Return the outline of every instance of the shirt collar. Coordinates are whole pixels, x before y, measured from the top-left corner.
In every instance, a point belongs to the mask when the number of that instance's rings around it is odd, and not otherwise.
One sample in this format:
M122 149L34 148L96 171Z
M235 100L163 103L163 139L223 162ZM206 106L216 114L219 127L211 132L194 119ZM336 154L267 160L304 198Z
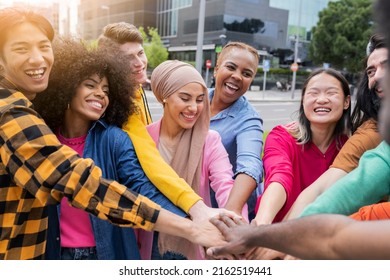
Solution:
M234 103L225 109L220 112L215 116L213 117L220 116L218 115L224 116L228 115L229 116L234 117L238 114L236 113L241 110L244 105L246 98L245 96L241 96L241 97L237 99ZM214 88L210 89L209 90L209 96L210 104L214 94Z

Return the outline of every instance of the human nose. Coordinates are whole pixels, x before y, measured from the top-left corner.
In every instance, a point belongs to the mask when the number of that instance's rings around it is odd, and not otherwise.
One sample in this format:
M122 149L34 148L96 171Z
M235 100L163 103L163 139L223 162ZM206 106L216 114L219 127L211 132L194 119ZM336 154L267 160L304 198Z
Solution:
M106 95L103 89L104 88L99 87L95 90L94 95L101 98L104 98L105 94Z
M142 66L143 65L143 61L142 61L141 57L136 56L133 61L134 61L134 65L137 66Z
M235 71L232 73L232 77L237 80L242 80L242 76L240 72L239 71Z
M193 102L188 105L188 110L192 112L196 112L197 110L197 106L196 102Z
M378 82L383 79L383 78L385 75L386 70L384 66L385 65L381 65L376 69L373 79L374 82Z
M329 101L328 97L327 97L326 93L322 92L319 94L318 95L316 101L317 102L323 104L321 103L325 103Z
M37 64L43 63L44 59L42 52L37 48L33 48L31 51L30 57L29 59L30 63Z

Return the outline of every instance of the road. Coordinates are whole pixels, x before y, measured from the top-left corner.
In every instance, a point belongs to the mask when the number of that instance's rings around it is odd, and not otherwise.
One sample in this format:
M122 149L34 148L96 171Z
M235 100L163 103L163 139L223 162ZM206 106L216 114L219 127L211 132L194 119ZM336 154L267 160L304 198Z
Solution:
M299 108L299 102L293 101L275 101L277 102L259 100L259 98L251 98L249 95L248 98L257 111L259 113L263 120L264 131L269 131L275 126L281 124L285 124L291 121L296 118L296 112ZM151 91L146 91L148 101L153 121L160 119L162 115L162 105L156 101L154 96Z

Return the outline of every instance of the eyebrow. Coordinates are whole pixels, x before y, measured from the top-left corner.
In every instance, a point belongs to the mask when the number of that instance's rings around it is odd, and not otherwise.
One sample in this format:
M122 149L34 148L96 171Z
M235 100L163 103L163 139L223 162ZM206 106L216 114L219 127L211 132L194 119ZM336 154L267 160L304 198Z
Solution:
M183 94L189 97L192 97L192 95L186 92L181 92L180 90L179 94ZM203 93L199 95L195 98L197 98L202 97L206 95Z
M231 61L226 61L226 64L231 64L235 66L236 68L237 66L237 64ZM252 69L248 68L244 68L244 71L250 71L253 75L255 73Z
M12 42L11 46L20 45L29 45L30 43L26 41L17 41L13 43ZM48 40L42 40L38 42L39 44L46 43L51 43L51 41L47 39Z

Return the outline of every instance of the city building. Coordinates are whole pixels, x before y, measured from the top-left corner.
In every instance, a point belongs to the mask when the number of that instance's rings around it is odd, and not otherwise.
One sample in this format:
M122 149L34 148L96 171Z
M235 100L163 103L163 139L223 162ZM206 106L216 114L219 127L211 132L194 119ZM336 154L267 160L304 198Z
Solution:
M97 38L101 33L103 27L109 23L123 21L131 23L137 26L143 26L144 28L151 27L156 27L157 17L157 0L79 0L80 2L78 11L79 13L79 30L81 37L87 40L92 40Z
M319 12L328 6L328 2L335 2L339 0L268 0L271 7L287 9L289 13L288 24L288 29L286 39L286 44L287 48L294 49L295 42L297 37L299 42L298 59L297 59L299 63L303 62L307 60L308 50L308 46L312 38L312 28L317 25L319 18ZM293 59L293 53L285 60L291 62Z

